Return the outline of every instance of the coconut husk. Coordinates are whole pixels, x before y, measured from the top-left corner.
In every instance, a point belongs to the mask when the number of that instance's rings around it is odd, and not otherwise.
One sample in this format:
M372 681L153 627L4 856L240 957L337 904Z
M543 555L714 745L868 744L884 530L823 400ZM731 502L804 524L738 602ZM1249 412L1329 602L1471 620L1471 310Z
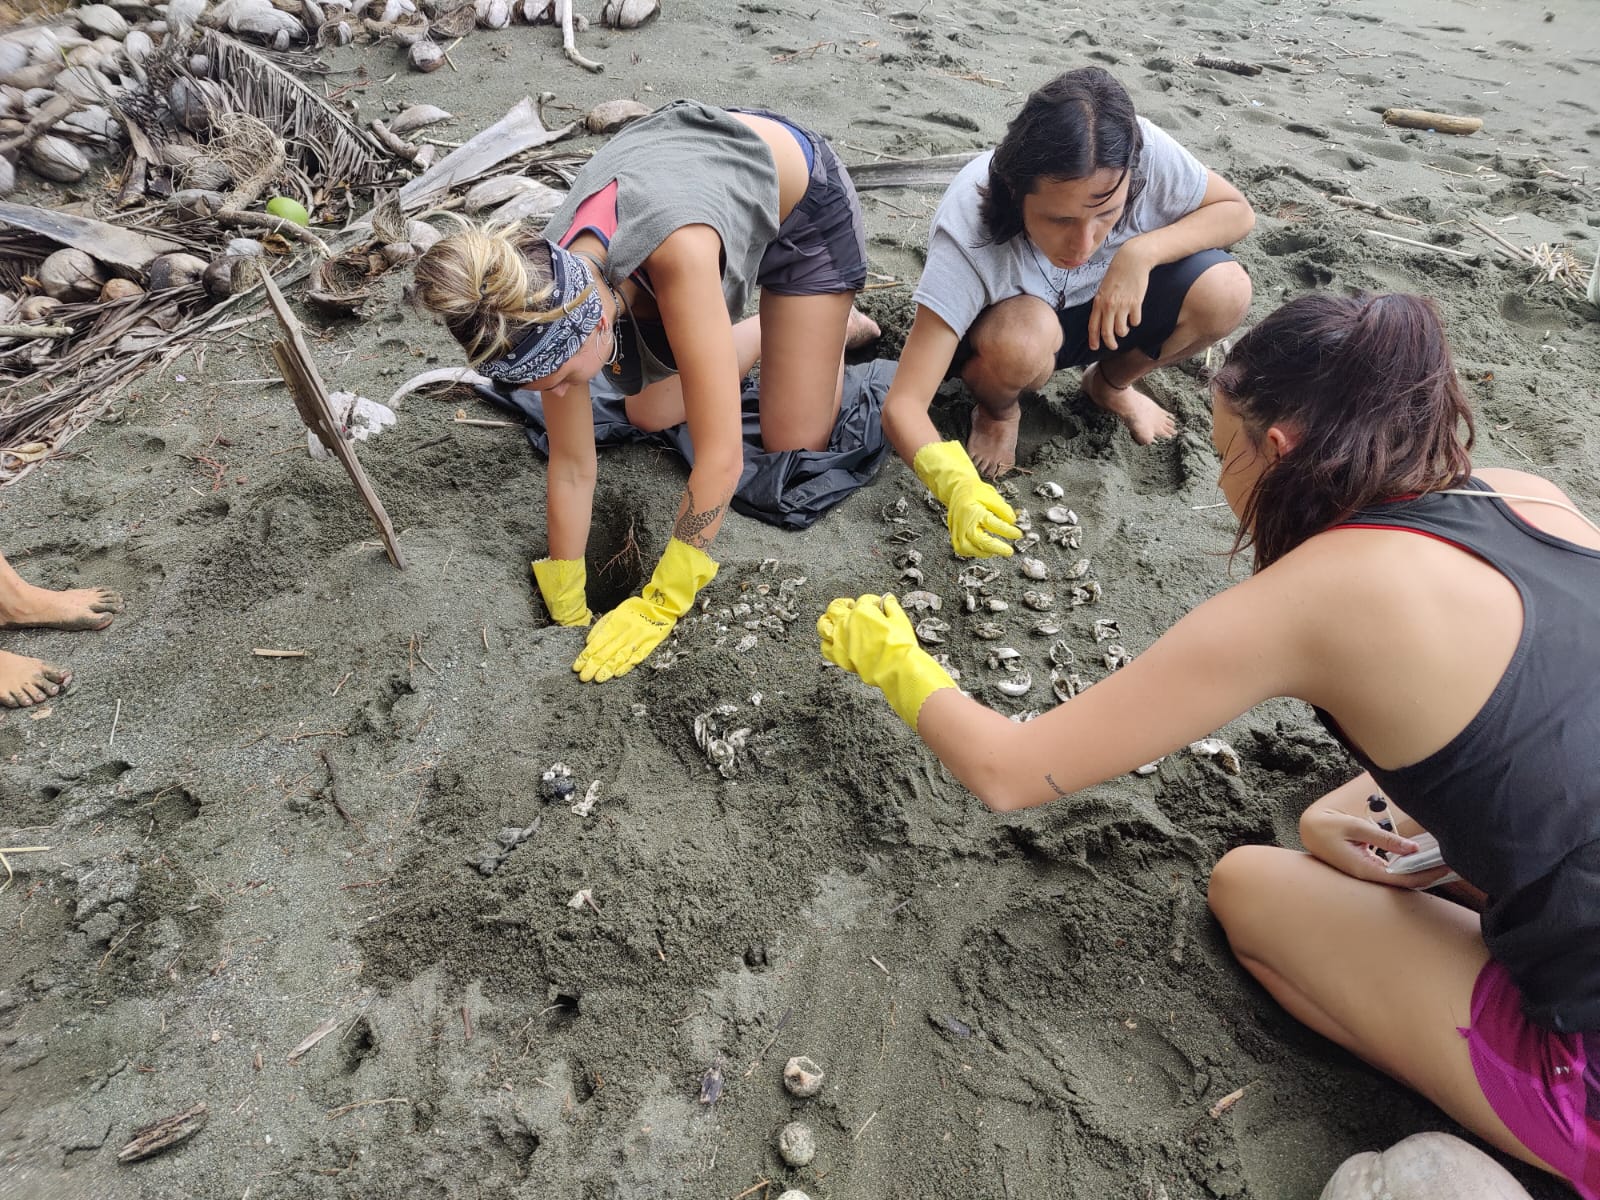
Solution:
M321 260L312 271L312 278L305 295L306 301L329 315L346 317L355 315L365 301L371 297L371 292L367 285L370 279L368 256L365 248L358 248L335 258Z

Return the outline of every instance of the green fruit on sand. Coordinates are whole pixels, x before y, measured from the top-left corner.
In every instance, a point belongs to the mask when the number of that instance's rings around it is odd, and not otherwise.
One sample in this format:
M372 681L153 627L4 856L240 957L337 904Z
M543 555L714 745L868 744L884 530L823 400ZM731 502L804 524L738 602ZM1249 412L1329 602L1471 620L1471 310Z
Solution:
M309 214L304 206L292 197L276 196L267 202L265 210L268 214L301 226L309 226Z

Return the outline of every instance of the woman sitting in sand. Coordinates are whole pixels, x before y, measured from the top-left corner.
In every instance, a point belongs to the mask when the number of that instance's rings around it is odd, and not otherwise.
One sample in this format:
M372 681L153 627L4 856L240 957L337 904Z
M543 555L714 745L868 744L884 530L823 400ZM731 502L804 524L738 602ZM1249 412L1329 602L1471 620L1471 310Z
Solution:
M1135 111L1126 90L1104 69L1091 67L1065 73L1029 95L998 148L971 161L951 183L935 215L912 324L884 410L884 429L900 455L946 506L954 549L961 556L1009 555L1015 513L977 474L999 474L1014 466L1023 392L1043 388L1054 371L1084 366L1083 388L1096 403L1121 418L1138 444L1173 434L1172 415L1133 386L1149 372L1196 354L1233 330L1249 308L1252 286L1242 267L1223 249L1251 232L1255 214L1239 191ZM953 363L976 399L967 453L959 442L941 442L927 410Z
M1297 1018L1418 1091L1501 1150L1562 1175L1586 1197L1600 1197L1600 687L1600 530L1549 481L1514 470L1471 470L1472 422L1436 314L1417 296L1343 297L1317 294L1286 304L1241 339L1213 381L1213 439L1222 461L1221 488L1256 559L1253 576L1195 609L1132 663L1041 717L1020 726L962 694L924 651L893 596L834 601L818 624L825 656L879 688L955 775L993 810L1012 810L1067 796L1180 748L1273 696L1303 698L1368 772L1308 806L1299 827L1307 854L1262 845L1233 849L1213 869L1209 900L1242 964ZM1443 872L1391 876L1379 854L1410 854L1422 826L1435 834L1445 862L1487 898L1481 914L1425 891ZM1367 812L1374 794L1401 808L1398 834L1381 828Z
M604 682L636 666L666 637L719 567L708 553L743 470L739 381L761 354L761 434L766 451L826 448L838 414L847 328L869 321L851 307L866 275L864 226L854 188L837 156L820 137L774 114L675 101L625 128L586 163L543 238L517 229L469 230L441 239L416 265L417 299L440 316L483 374L494 380L541 392L549 438L547 490L548 555L532 567L551 617L563 625L589 625L584 558L596 479L596 449L588 382L604 369L627 394L627 417L642 430L661 430L687 420L695 456L668 546L644 592L599 618L573 666L583 681ZM760 288L760 322L734 323L755 288Z
M50 628L72 631L105 629L124 605L119 595L103 589L79 589L56 591L27 584L0 554L0 629L27 628ZM69 687L72 676L69 670L37 659L0 651L0 707L17 708L39 704L60 694Z

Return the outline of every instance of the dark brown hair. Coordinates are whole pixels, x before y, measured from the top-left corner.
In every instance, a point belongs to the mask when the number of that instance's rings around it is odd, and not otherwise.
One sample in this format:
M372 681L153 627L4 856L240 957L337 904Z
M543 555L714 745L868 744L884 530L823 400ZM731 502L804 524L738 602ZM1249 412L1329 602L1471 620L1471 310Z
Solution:
M1132 176L1120 224L1125 220L1143 183L1136 170L1143 139L1131 98L1119 82L1102 67L1085 67L1062 74L1030 94L992 156L987 185L981 188L980 216L986 235L985 244L1002 244L1023 231L1022 201L1042 180L1077 180L1107 169Z
M1407 294L1345 296L1314 292L1283 305L1242 337L1213 378L1213 386L1240 416L1246 434L1259 447L1274 424L1290 434L1294 445L1264 471L1247 498L1232 552L1251 544L1257 571L1368 505L1390 498L1459 486L1470 473L1474 427L1437 312L1429 299Z

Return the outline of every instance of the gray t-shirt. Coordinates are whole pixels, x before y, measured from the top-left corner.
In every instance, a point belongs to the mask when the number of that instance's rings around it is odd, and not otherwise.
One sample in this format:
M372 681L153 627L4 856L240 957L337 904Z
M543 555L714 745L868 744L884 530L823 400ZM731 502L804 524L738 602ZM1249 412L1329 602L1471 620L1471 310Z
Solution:
M1144 185L1127 214L1087 263L1070 271L1055 267L1034 248L1024 232L1002 244L983 244L985 233L979 214L979 187L987 183L992 151L979 156L961 170L947 190L932 221L927 258L913 301L936 312L957 334L964 336L982 311L1000 301L1023 294L1034 295L1055 307L1060 292L1062 308L1092 301L1118 247L1131 237L1172 224L1199 207L1208 183L1208 169L1164 131L1140 117L1143 145L1137 169Z

